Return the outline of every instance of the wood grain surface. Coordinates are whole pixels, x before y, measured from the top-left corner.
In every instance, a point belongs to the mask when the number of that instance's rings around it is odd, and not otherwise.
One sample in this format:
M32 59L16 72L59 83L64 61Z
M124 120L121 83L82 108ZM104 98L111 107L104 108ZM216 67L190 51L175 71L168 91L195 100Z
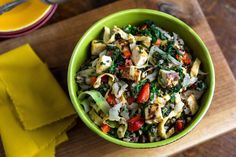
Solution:
M225 57L235 77L236 77L236 44L235 46L236 40L236 35L235 37L236 31L236 0L198 0L208 22ZM186 150L172 156L173 157L206 157L204 156L211 157L236 157L236 129L233 130L215 138L198 145Z
M215 63L216 75L216 89L214 99L211 107L207 114L199 125L189 134L180 140L167 146L159 148L144 150L136 150L120 147L105 141L93 133L80 121L76 127L70 131L70 141L61 145L57 152L57 156L112 156L127 156L131 155L142 156L163 156L172 154L206 140L236 127L235 120L236 120L236 116L234 112L236 109L235 103L236 97L236 91L235 80L223 56L205 19L197 2L193 0L189 1L185 0L176 2L178 4L169 3L153 0L143 1L141 0L137 1L128 0L124 1L120 1L87 13L79 15L71 19L54 24L35 32L30 35L16 39L9 40L0 43L0 53L1 53L27 42L31 44L38 54L49 66L51 70L64 88L66 89L66 71L69 59L74 46L80 37L87 28L98 19L111 13L120 10L139 7L144 8L160 9L164 11L172 14L180 18L193 27L202 38L208 47Z

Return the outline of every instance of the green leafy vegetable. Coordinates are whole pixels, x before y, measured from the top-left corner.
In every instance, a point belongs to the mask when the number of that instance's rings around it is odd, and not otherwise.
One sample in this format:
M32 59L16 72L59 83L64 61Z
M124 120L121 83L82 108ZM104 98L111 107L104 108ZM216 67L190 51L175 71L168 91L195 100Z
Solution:
M155 95L160 96L160 91L157 87L155 82L152 82L151 84L150 97L150 99L151 103L154 99L154 97Z
M171 107L169 105L162 108L162 113L163 117L167 117L169 115L171 111Z
M134 35L138 33L138 28L134 26L128 25L124 27L124 31L127 33L131 34L135 34Z

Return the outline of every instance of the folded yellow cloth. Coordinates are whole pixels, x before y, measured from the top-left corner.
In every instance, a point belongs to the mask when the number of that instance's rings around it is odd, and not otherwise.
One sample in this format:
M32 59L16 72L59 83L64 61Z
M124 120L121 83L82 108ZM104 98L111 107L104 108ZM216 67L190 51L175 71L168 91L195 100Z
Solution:
M0 75L15 106L20 119L22 123L25 128L31 130L61 119L74 113L74 111L68 99L61 88L48 69L46 65L42 63L40 59L38 58L29 45L25 45L0 56Z
M40 152L36 155L34 156L37 157L45 157L50 156L50 157L55 155L55 145L58 145L62 143L63 142L68 140L68 138L66 134L67 133L65 133L61 135L46 148Z
M54 156L55 146L68 139L67 138L65 131L73 125L75 120L74 110L65 94L51 74L47 67L37 56L30 47L29 45L25 45L9 52L0 55L0 129L1 137L5 152L7 157L49 157Z

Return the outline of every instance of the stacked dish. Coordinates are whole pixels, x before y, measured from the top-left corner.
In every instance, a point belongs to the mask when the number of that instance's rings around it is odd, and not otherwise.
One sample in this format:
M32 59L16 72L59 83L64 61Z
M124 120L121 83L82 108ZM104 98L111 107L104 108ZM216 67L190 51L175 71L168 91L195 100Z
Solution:
M0 38L8 38L21 36L31 32L37 29L47 22L52 16L54 13L57 7L57 5L48 5L38 0L31 0L20 5L9 11L4 13L5 14L0 15L0 24L1 22L0 29ZM11 2L11 0L3 0L0 2L0 6L1 6L9 2Z

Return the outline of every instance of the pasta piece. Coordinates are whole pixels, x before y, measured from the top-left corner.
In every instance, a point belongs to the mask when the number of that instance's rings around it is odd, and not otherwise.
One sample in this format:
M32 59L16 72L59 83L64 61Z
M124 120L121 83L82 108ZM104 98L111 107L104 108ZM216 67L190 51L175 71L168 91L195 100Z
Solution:
M192 115L193 115L197 112L199 107L198 106L197 102L193 94L192 94L188 97L187 102L187 106L188 106L190 110Z
M201 62L197 57L196 60L195 60L191 69L190 76L193 77L197 77L199 70Z
M101 86L102 82L102 77L107 76L109 77L109 81L107 81L111 83L109 83L111 86L112 82L116 81L115 80L115 76L109 73L106 73L99 75L96 80L94 84L93 85L94 88L99 88Z
M94 55L99 55L104 49L105 51L106 45L107 44L101 43L101 42L97 40L93 40L91 44L91 54Z
M102 110L104 114L108 115L110 107L106 100L105 99L101 94L100 92L93 90L89 91L81 92L78 97L78 98L80 102L81 103L84 99L86 95L92 96L91 97L96 103L98 107Z
M127 132L128 125L126 120L122 118L121 117L120 124L120 125L117 130L117 134L119 138L123 138L125 134L126 130Z

